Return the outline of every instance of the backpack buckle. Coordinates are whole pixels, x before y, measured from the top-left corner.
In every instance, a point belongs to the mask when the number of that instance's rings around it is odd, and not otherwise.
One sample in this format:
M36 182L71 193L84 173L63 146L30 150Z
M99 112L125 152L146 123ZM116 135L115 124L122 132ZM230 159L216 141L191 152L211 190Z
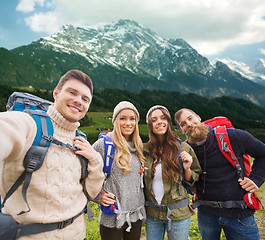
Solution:
M156 204L153 206L151 206L158 210L163 211L167 211L168 209L169 208L165 205L160 205Z
M73 223L73 218L70 218L70 219L63 221L58 224L58 229L62 229Z
M221 202L211 201L210 202L211 206L214 208L222 208L222 203Z
M169 208L165 205L161 205L161 210L163 211L167 211L168 209Z
M35 169L37 165L38 161L36 159L32 159L29 163L25 170L26 170L26 172L32 173Z
M30 109L30 100L27 98L25 98L24 101L25 109Z
M71 150L76 151L81 150L79 148L75 147L68 143L67 142L65 146L67 147L65 148L69 148Z
M112 159L114 159L114 154L112 155L108 155L106 156Z
M53 137L50 135L46 136L48 135L42 135L42 138L47 141L52 142L53 141Z

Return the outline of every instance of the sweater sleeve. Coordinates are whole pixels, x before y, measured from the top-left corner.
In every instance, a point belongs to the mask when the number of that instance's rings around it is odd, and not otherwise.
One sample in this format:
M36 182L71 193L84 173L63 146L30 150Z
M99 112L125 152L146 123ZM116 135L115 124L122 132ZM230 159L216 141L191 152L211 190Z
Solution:
M236 139L236 143L232 142L231 142L233 150L234 149L233 145L237 144L237 145L241 152L241 154L247 154L252 157L254 158L250 175L248 177L257 184L258 188L259 187L264 183L265 179L265 144L252 136L251 134L245 131L238 129L234 129L236 130L230 130L230 132L235 134L234 137Z
M88 173L89 171L88 177L87 177L85 182L86 190L88 194L91 199L95 198L99 193L101 191L104 180L103 167L103 162L100 153L98 153L94 158L88 161Z
M98 152L101 158L102 166L101 170L102 168L103 170L104 154L105 154L104 145L103 139L100 139L98 140L92 145L94 149ZM92 201L99 204L101 193L102 195L103 189L103 183L101 187L101 188L98 193L93 199ZM104 177L103 182L104 183L105 176L103 172L102 170L102 172Z
M37 129L36 124L32 117L26 113L20 112L2 112L0 115L0 144L1 148L0 155L0 162L11 158L13 162L14 161L24 158L26 153L31 146L34 140L36 133Z

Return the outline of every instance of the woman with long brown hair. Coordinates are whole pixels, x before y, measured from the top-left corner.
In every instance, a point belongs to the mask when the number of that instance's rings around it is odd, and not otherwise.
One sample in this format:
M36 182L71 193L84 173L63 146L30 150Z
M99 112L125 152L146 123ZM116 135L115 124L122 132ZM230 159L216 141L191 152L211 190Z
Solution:
M149 133L149 141L145 144L144 149L146 157L146 166L144 182L145 182L145 190L147 219L146 224L146 236L147 240L163 240L166 232L169 240L187 240L191 221L190 217L194 214L194 210L190 207L188 193L185 186L192 186L198 180L201 169L197 158L191 147L186 143L181 141L175 132L172 131L172 122L169 111L163 106L157 105L149 109L146 117Z

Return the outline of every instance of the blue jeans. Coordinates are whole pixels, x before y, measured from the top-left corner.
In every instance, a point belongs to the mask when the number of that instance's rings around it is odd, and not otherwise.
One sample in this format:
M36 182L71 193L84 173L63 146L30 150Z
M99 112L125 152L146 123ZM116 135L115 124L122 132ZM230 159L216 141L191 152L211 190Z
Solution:
M188 240L188 236L191 222L191 218L188 218L184 220L178 221L172 221L171 224L171 231L168 231L168 220L165 220L155 219L152 217L147 215L146 226L146 240L163 240L165 235L165 231L167 231L168 240Z
M203 212L198 211L198 224L201 236L203 240L219 240L220 238L221 230L223 229L227 240L256 240L260 239L259 232L254 216L252 216L245 218L238 219L222 217L218 217L207 214L201 213Z

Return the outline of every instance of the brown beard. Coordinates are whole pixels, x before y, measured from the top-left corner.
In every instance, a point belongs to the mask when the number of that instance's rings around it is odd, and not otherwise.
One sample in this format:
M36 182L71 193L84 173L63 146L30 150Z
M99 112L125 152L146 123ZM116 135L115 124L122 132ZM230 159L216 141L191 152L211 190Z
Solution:
M186 131L187 140L191 143L194 144L201 142L207 139L209 131L208 126L202 123L198 123L196 124L195 124ZM192 132L192 128L193 129L196 128L196 132Z

